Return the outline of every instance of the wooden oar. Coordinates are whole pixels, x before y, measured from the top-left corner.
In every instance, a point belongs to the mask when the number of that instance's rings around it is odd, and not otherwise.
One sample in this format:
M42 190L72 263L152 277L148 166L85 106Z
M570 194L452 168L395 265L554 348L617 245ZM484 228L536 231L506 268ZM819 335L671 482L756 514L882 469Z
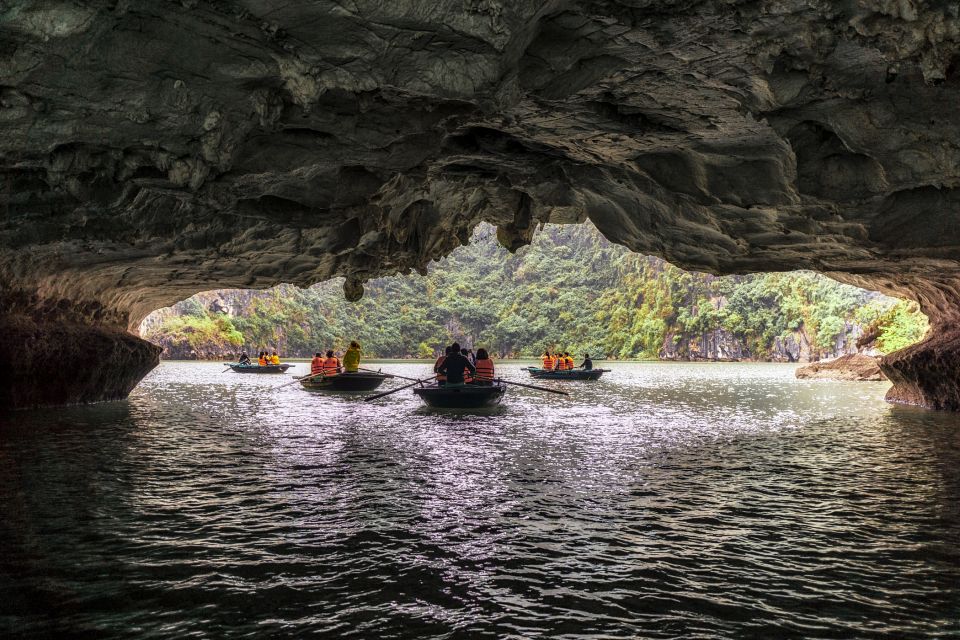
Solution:
M412 381L418 381L420 379L403 376L396 374L384 373L381 371L375 371L370 369L362 368L358 368L359 371L362 371L382 375L393 378L397 378Z
M514 385L532 389L539 390L562 395L570 395L569 392L556 390L544 387L514 382L509 381L497 378L495 381L500 383Z
M399 387L393 390L364 398L364 401L369 401L381 398L392 394L405 389L412 387L419 383L420 384L427 382L436 378L434 375L433 377L422 380L417 380L410 384Z
M294 381L290 383L286 383L282 385L273 388L274 390L286 387L297 383L303 380L310 379L318 377L322 377L326 374L323 372L319 372L319 373L301 377L295 377Z

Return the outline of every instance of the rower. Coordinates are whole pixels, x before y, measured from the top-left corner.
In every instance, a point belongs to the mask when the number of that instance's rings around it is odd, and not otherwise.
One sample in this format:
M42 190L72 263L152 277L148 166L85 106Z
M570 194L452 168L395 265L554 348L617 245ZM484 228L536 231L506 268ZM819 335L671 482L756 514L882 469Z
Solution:
M542 368L547 371L551 371L554 365L554 361L548 350L545 350L542 360Z
M247 353L245 351L241 353L241 355L239 359L239 364L244 365L249 365L251 362L249 357Z
M481 348L476 351L477 358L475 366L476 370L476 378L473 384L488 385L492 385L495 374L495 370L493 361L489 356L485 349Z
M339 359L334 354L333 350L328 350L322 366L323 366L324 375L328 377L336 375L341 372L341 364Z
M271 355L270 358L270 364L273 365L279 365L280 363L280 359L276 351L273 351L272 357Z
M316 375L324 373L324 360L321 352L317 352L314 357L311 361L311 375Z
M474 375L476 374L476 369L460 352L460 347L459 343L454 343L451 347L451 351L437 371L440 374L446 374L446 386L457 385L464 385L464 372Z
M593 366L592 365L592 361L590 358L589 354L587 353L584 358L583 364L581 365L583 369L588 370L592 370Z
M440 356L435 363L433 370L436 375L436 379L438 386L445 386L447 379L446 375L439 373L439 369L451 352L451 347L447 346L443 355Z
M349 347L345 353L343 360L343 368L348 373L357 373L359 368L361 355L361 349L360 344L356 341L351 341Z

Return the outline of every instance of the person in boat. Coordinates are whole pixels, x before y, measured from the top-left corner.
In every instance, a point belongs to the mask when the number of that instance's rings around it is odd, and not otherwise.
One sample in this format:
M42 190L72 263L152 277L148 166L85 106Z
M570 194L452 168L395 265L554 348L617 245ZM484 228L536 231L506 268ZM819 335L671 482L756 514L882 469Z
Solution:
M241 353L238 363L242 365L249 365L251 362L249 357L247 353L245 351Z
M467 357L474 366L476 366L476 363L478 359L478 355L476 355L472 349L467 349Z
M311 375L316 375L320 374L324 372L324 360L323 356L321 352L317 352L311 361Z
M474 384L492 386L495 375L495 370L493 361L490 357L485 349L481 348L477 350L477 359L475 364L476 376L474 380Z
M361 356L361 349L360 344L356 341L351 341L349 347L344 355L342 366L346 373L356 373L359 368Z
M583 364L580 366L585 370L592 370L593 366L592 365L592 361L588 353L586 353L584 359Z
M277 352L275 351L274 350L272 356L270 356L270 364L273 365L279 365L280 363L280 359Z
M454 343L451 347L451 352L445 359L443 363L438 369L438 374L445 374L446 378L446 386L464 384L464 373L466 372L470 375L476 375L476 368L471 364L467 358L460 353L460 344Z
M575 367L575 362L574 358L570 356L569 352L564 352L564 356L565 366L566 370L573 370Z
M445 386L447 378L445 374L439 373L439 369L451 352L451 346L446 346L444 352L444 354L439 357L435 363L433 370L436 375L436 379L438 386Z
M261 366L267 366L268 362L267 360L267 356L266 352L259 352L258 357L258 365Z
M554 357L555 362L554 367L554 371L565 371L567 367L566 365L566 361L561 352L557 352Z
M474 363L470 358L469 354L469 350L461 347L460 354L469 362L473 365ZM464 383L468 384L472 383L473 379L471 376L469 371L466 368L464 371Z
M342 369L340 360L334 355L334 351L328 350L326 354L326 358L323 363L323 369L325 376L334 376L340 373Z
M545 350L542 360L542 368L547 371L553 370L554 364L554 360L549 351L550 350Z

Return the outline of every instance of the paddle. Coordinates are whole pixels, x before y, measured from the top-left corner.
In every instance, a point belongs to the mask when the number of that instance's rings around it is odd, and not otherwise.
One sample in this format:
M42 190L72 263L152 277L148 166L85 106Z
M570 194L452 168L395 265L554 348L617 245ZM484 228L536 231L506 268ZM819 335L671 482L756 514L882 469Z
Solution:
M507 384L524 387L532 389L539 390L562 395L570 395L569 392L556 390L544 387L509 381L497 378L495 381L500 383Z
M412 381L418 381L420 379L403 376L396 374L384 373L380 370L376 371L370 369L362 368L362 367L357 370L382 375L392 378L397 378Z
M323 372L319 372L319 373L301 377L295 377L294 381L290 383L286 383L282 385L273 388L274 390L286 387L297 383L303 380L315 378L324 376L326 374Z
M431 377L423 380L417 380L410 384L399 387L393 390L364 398L365 402L381 398L392 394L397 392L414 386L419 383L420 384L427 382L436 378L436 375Z

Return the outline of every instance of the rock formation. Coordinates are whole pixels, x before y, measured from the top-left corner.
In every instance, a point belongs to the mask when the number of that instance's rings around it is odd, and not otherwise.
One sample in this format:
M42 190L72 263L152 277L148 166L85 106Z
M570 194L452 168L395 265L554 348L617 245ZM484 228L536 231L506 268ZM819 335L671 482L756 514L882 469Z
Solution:
M940 337L958 313L960 133L957 4L932 0L447 0L293 0L281 3L262 0L19 0L0 5L0 325L0 356L7 360L21 353L13 327L26 327L95 381L101 375L63 342L108 339L128 344L122 333L149 312L203 289L310 283L343 274L348 298L362 296L362 282L377 275L419 268L463 242L481 219L496 224L504 246L527 243L538 223L592 221L609 239L691 269L723 273L809 268L855 284L917 299L933 322L932 338L906 355L887 358L883 367L896 383L892 398L960 410L955 373L950 383L924 384L957 359L956 343ZM157 358L153 349L141 347L141 366L114 369L119 379L104 396L114 397ZM98 398L92 382L81 390L44 393L38 403ZM13 386L40 384L51 361L40 359ZM16 391L12 403L31 404L33 395ZM130 354L98 361L98 367L113 367Z
M848 354L829 361L811 363L798 368L795 373L796 377L802 379L823 379L853 381L882 381L888 379L881 370L879 361L877 358L861 354Z

